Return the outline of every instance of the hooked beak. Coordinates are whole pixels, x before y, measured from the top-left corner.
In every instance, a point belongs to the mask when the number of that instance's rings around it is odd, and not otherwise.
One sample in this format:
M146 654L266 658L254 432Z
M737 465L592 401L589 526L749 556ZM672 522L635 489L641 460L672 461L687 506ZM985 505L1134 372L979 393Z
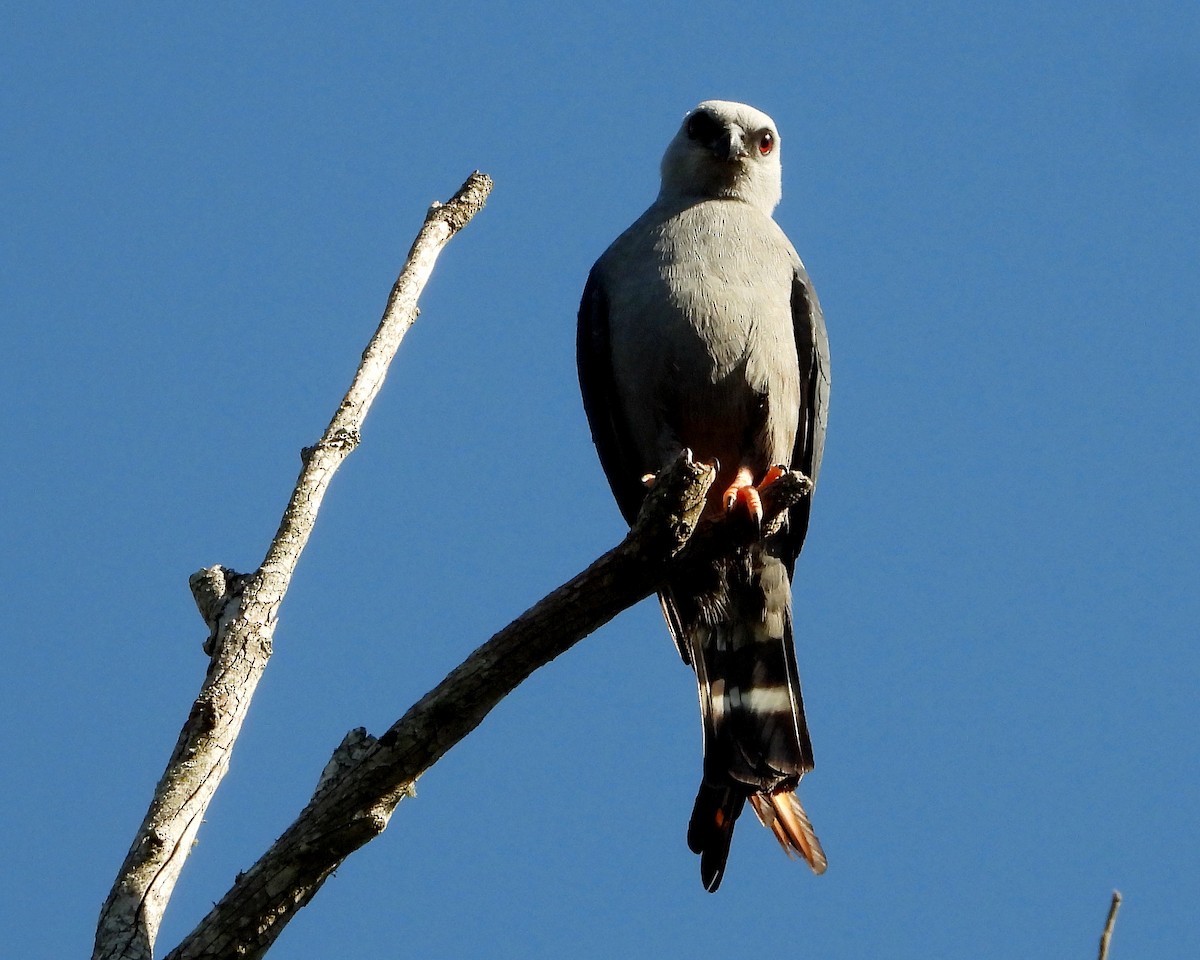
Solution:
M736 127L724 130L721 134L712 144L711 148L715 156L721 161L732 162L746 158L749 154L744 142L742 130Z

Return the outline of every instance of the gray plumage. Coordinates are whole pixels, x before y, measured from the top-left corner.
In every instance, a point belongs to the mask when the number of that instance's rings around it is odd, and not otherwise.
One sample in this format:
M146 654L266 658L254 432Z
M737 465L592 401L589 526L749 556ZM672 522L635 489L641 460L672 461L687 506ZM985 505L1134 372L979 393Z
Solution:
M658 200L598 259L586 283L579 314L578 363L585 408L601 461L622 513L632 523L645 493L642 477L659 471L685 448L720 465L707 518L728 510L724 492L779 465L802 471L816 483L822 458L829 384L828 350L822 313L801 259L770 215L781 197L779 135L771 118L744 104L706 100L689 113L664 155ZM810 498L790 510L785 524L709 570L673 582L659 595L669 628L681 655L696 671L704 732L704 774L688 832L689 846L701 856L702 881L710 891L721 882L735 821L747 800L789 853L799 852L819 874L826 859L793 790L813 764L792 640L791 577L808 527Z

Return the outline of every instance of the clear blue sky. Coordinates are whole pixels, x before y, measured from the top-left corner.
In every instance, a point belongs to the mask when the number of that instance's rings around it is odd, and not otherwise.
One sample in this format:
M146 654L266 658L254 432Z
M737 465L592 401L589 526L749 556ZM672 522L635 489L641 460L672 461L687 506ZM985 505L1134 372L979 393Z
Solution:
M357 451L336 479L281 615L273 660L167 917L160 946L172 947L302 807L334 745L354 725L380 732L481 641L617 540L623 531L591 447L574 379L574 314L589 265L655 195L659 156L685 110L706 97L746 100L774 115L782 132L785 196L776 216L805 259L825 305L834 361L827 457L796 589L800 659L818 764L802 791L831 862L823 878L786 859L752 819L740 825L721 892L705 895L683 836L701 764L695 689L650 602L630 611L536 676L420 782L383 837L352 858L283 936L272 957L691 957L732 953L831 958L1093 957L1111 888L1125 893L1113 960L1200 956L1199 563L1200 9L1194 1L1106 3L599 4L356 4L344 11L264 2L251 10L9 3L0 37L0 312L0 388L7 427L3 498L3 824L0 937L13 958L86 955L98 911L204 673L203 627L185 586L189 572L215 562L249 570L261 559L298 468L298 450L318 437L348 380L425 208L480 167L498 183L490 205L445 253Z

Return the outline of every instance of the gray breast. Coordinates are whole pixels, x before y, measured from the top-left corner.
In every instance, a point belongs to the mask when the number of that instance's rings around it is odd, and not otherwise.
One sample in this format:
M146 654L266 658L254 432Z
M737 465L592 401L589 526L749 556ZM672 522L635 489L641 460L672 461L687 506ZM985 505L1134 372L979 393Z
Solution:
M789 242L770 217L739 201L712 200L674 208L657 204L613 244L600 261L607 295L615 386L645 472L655 472L684 445L703 458L718 457L724 474L748 462L758 471L773 463L789 463L796 432L799 403L798 367L791 310L791 286L797 258Z

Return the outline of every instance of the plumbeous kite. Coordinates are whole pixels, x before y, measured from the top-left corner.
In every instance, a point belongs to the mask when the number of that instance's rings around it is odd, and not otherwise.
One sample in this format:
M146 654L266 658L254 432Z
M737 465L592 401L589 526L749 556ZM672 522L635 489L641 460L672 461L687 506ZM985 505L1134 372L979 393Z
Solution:
M829 357L823 316L807 272L789 240L770 216L781 197L780 139L772 118L746 104L706 100L689 113L663 156L658 199L602 254L589 275L578 316L578 366L585 409L598 453L619 508L631 524L644 498L646 482L687 448L700 460L717 461L718 473L705 514L708 520L727 512L762 519L758 491L777 476L777 465L800 471L816 482L822 457L829 390ZM809 523L810 497L791 508L782 527L753 538L733 556L671 580L659 595L666 622L681 655L697 676L704 735L703 775L687 835L690 849L700 855L701 881L710 892L721 883L735 823L747 800L787 852L801 855L820 874L827 861L794 790L813 762L793 644L791 578Z

